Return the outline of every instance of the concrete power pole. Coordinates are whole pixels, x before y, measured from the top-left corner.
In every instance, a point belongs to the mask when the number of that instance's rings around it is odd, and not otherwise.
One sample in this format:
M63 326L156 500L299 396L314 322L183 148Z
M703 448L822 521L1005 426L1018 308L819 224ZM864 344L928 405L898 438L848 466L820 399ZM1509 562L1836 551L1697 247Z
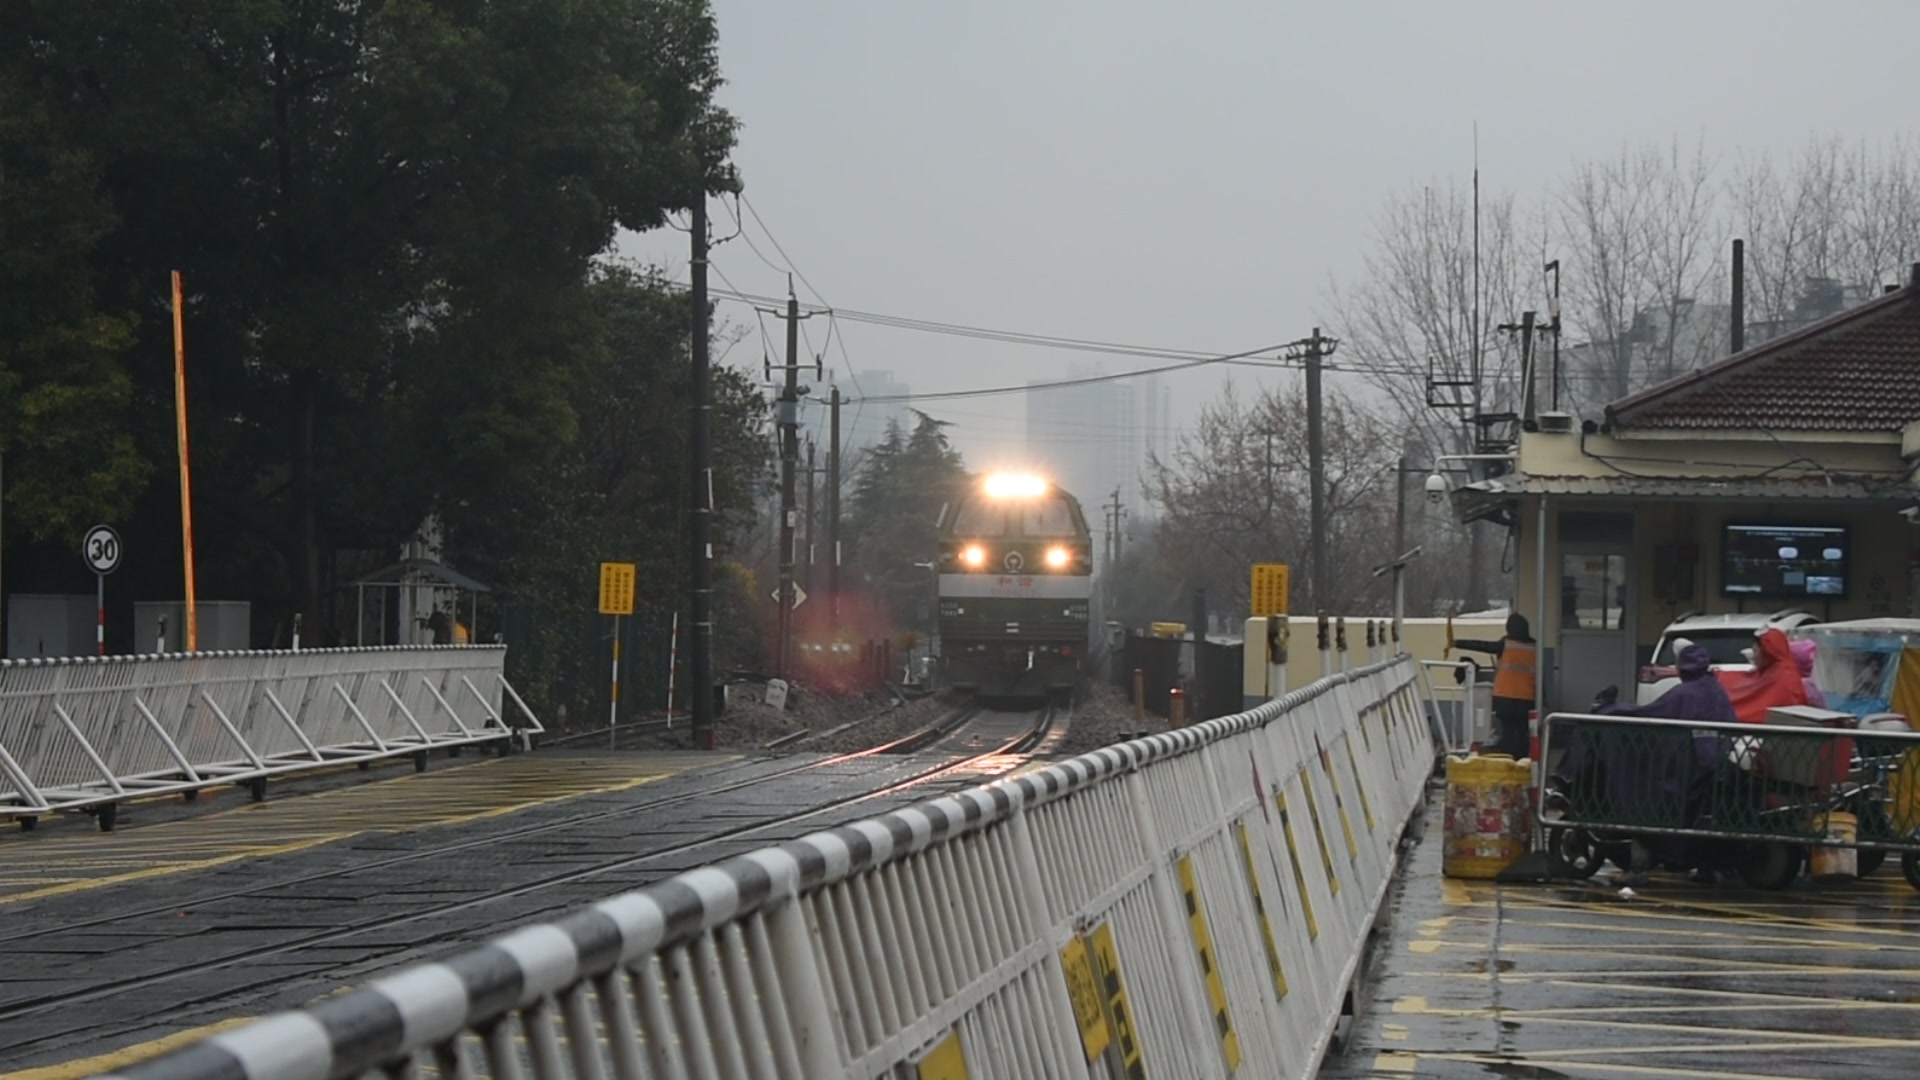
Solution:
M830 425L828 457L827 523L828 543L827 602L829 606L829 629L837 635L840 606L839 574L841 562L839 533L840 523L840 496L842 457L840 426L841 398L839 389L836 385L831 391L830 408Z
M710 368L708 313L707 217L704 188L693 199L691 227L691 296L692 418L691 423L692 463L691 553L692 563L690 696L694 746L700 750L714 748L713 713L712 634L711 524Z
M1315 327L1308 341L1305 357L1310 478L1311 573L1310 596L1316 612L1325 612L1329 597L1328 582L1326 483L1322 385L1322 367L1327 341L1322 338L1319 328Z
M777 420L781 433L781 478L778 625L774 670L777 677L786 678L790 661L795 569L794 547L796 510L795 489L798 448L798 342L800 311L790 283L786 317L786 347L784 388L778 401Z
M814 567L816 560L816 546L817 534L816 495L819 487L815 462L815 444L809 436L806 451L806 472L807 480L805 514L805 542L806 558L802 578L803 588L810 590L814 587Z

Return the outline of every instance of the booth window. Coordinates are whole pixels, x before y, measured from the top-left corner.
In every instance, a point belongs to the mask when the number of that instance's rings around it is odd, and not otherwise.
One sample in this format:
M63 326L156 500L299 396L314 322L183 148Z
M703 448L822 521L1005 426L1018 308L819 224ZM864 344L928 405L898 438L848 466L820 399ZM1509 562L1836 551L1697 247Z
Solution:
M1623 630L1627 583L1626 576L1626 559L1624 555L1568 554L1563 556L1561 625L1563 629L1584 630Z

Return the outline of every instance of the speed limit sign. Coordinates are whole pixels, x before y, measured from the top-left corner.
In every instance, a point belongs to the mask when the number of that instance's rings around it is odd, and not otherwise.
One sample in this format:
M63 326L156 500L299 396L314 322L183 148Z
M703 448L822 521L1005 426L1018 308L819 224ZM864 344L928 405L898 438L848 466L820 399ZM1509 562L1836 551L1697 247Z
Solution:
M83 555L90 568L97 574L107 574L116 570L121 558L121 541L114 529L106 525L98 525L89 530L83 542Z

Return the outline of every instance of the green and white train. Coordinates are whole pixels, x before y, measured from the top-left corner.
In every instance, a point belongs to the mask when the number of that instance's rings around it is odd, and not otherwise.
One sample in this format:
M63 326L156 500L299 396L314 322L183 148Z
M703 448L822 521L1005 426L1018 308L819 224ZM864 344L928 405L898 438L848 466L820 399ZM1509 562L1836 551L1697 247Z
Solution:
M941 682L988 701L1029 702L1070 695L1081 677L1088 643L1092 571L1092 537L1079 502L1069 493L1033 476L992 475L943 511L939 522L938 585Z

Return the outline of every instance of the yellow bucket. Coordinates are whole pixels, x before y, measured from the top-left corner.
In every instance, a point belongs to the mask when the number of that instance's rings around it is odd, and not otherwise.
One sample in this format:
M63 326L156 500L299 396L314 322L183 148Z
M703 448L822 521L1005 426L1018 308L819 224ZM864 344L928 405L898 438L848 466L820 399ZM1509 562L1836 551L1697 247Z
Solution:
M1808 874L1817 881L1838 881L1855 879L1858 875L1858 852L1856 848L1816 845L1811 847ZM1830 840L1851 844L1857 840L1857 820L1853 814L1832 811L1816 819L1815 826Z
M1531 764L1502 755L1482 756L1448 758L1443 857L1443 875L1452 878L1488 880L1493 878L1527 852L1531 830Z

